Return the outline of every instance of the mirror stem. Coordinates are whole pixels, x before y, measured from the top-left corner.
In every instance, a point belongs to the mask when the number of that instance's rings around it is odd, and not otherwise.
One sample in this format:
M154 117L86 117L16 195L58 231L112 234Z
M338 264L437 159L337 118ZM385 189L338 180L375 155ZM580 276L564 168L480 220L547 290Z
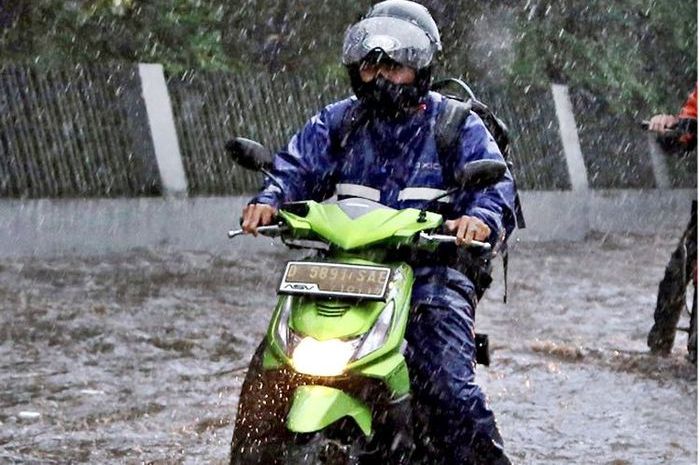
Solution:
M260 170L259 171L263 173L268 179L284 193L284 189L282 185L271 172L264 168L260 168Z

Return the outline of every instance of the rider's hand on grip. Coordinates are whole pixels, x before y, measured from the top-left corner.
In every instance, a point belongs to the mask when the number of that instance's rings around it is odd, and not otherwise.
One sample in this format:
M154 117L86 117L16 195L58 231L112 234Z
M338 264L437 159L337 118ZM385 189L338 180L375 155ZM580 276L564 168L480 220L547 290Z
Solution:
M481 220L475 217L465 215L460 218L455 220L449 220L445 221L445 229L451 233L456 233L456 239L455 241L458 246L463 245L469 245L473 240L480 241L484 241L489 238L491 231L489 227Z
M257 236L257 229L259 226L263 226L271 224L277 212L276 208L266 204L249 204L244 207L243 212L241 226L245 233Z
M667 132L675 127L678 123L678 119L675 115L660 114L652 117L648 122L647 130L658 133L662 134Z

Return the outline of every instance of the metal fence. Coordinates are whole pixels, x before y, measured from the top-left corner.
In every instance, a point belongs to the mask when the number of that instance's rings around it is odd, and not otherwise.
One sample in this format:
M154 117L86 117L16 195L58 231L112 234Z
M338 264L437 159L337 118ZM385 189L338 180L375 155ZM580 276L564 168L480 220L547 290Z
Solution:
M161 189L157 166L136 64L82 65L50 69L34 64L0 64L0 197L102 197L160 195ZM182 76L172 77L167 82L190 195L226 195L253 191L260 185L260 177L235 166L223 151L225 141L234 136L243 136L258 140L276 150L313 114L327 104L349 94L349 87L343 78L292 74L191 72ZM510 127L515 175L521 189L562 190L571 188L550 89L491 88L475 83L473 87L478 97L490 106ZM573 100L591 188L653 187L654 183L643 138L599 114L593 114L575 93ZM694 157L669 162L674 187L695 187Z
M159 179L153 158L150 154L148 137L143 137L143 127L148 135L144 111L141 107L136 66L118 64L108 67L93 65L78 65L69 68L45 69L37 66L4 64L0 68L0 197L13 197L137 196L159 193Z
M559 127L550 90L538 88L508 89L501 88L475 87L476 96L490 107L509 127L509 133L512 140L510 157L513 162L515 178L520 189L545 190L565 190L571 187L559 132Z
M222 73L194 73L169 81L184 163L191 193L198 195L249 192L260 184L256 176L239 169L225 157L222 148L225 141L232 136L244 136L258 140L270 148L279 149L305 121L324 106L350 93L349 84L334 77L321 78L317 76L240 73L234 75ZM552 99L547 89L534 89L524 92L474 87L479 97L507 122L512 134L512 157L515 173L520 187L526 189L559 190L570 187Z
M190 73L181 78L169 80L168 85L172 101L185 170L187 175L190 193L194 195L239 193L250 192L260 185L259 177L238 167L226 157L223 149L225 141L237 135L253 139L274 150L281 148L296 130L326 102L330 102L342 95L342 85L331 79L320 79L308 76L294 75L275 75L247 72L233 73Z

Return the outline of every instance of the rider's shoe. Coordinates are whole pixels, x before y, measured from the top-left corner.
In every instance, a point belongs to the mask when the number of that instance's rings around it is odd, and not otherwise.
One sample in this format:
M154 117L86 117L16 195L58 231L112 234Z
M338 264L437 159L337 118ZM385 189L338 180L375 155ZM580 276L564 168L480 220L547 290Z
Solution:
M493 441L486 439L481 441L477 440L472 444L472 456L469 463L476 465L512 465L512 463L506 455L501 447L497 446Z
M653 354L665 356L670 354L672 349L675 337L675 327L671 330L665 330L654 324L648 335L647 344Z
M500 456L492 456L487 458L485 457L481 459L474 459L475 461L468 463L476 465L512 465L512 463L507 456L503 453L501 453Z
M489 461L489 465L512 465L512 463L509 459L504 453L502 456L494 459L490 462Z

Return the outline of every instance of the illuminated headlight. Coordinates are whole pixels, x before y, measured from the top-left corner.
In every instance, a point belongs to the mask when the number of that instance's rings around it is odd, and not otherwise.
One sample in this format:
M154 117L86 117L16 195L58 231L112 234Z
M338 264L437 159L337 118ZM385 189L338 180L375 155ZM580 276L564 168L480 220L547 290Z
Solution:
M335 376L342 375L350 362L366 356L380 348L385 344L390 330L394 314L395 305L393 299L385 306L371 330L363 336L348 340L332 339L320 341L312 337L299 335L289 328L289 320L291 312L292 302L290 295L281 315L277 333L278 339L284 342L282 346L286 353L290 354L292 366L297 372L314 376Z
M354 357L355 361L369 354L382 347L386 341L387 336L389 332L394 312L394 302L392 299L386 306L378 318L374 326L361 343Z
M292 359L293 368L298 372L315 376L335 376L343 374L346 367L356 350L357 346L356 340L344 341L337 339L333 339L322 341L317 340L311 337L304 337L293 350Z

